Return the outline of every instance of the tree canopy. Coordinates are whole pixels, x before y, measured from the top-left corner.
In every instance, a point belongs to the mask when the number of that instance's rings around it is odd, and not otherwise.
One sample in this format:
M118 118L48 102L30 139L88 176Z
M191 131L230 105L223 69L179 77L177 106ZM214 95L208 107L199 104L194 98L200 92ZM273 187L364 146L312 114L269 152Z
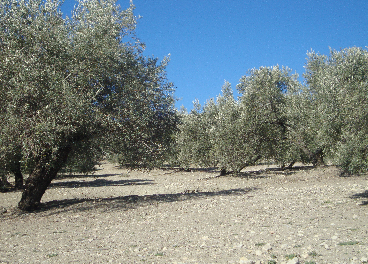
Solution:
M79 148L99 148L101 154L110 155L119 154L121 162L131 167L154 166L160 162L172 140L171 134L176 127L176 112L174 108L173 86L166 78L165 68L168 62L168 57L161 62L154 58L147 58L142 55L143 46L134 35L136 19L133 13L134 8L133 4L124 11L112 0L79 0L71 16L64 19L60 11L61 1L53 0L0 0L0 51L1 121L1 158L5 161L13 158L8 154L18 148L22 166L29 168L30 172L19 207L24 210L31 210L37 207L45 190L58 171Z

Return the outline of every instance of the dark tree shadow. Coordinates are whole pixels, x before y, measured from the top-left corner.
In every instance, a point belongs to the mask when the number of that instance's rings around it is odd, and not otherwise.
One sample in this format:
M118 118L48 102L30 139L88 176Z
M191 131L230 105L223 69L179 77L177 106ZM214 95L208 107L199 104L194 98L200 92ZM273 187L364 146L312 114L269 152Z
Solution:
M98 179L94 179L96 180L84 181L78 181L56 182L52 182L49 186L48 188L73 188L92 187L96 187L115 186L119 186L140 185L150 185L154 184L152 180L130 179L132 180L121 180L113 181L115 180Z
M160 169L164 171L169 171L164 173L165 174L171 174L179 172L199 172L214 173L218 172L218 168L216 167L202 167L204 168L196 167L191 167L187 169L182 168L178 167L160 167Z
M250 179L257 179L268 178L272 177L272 173L273 174L292 175L302 170L311 170L315 168L315 167L307 165L305 166L296 166L289 169L283 169L278 167L276 168L269 168L257 170L249 171L245 171L237 173L233 173L231 172L225 175L222 176L220 175L216 177L234 177Z
M81 178L92 178L90 177L97 178L101 178L113 176L117 176L122 175L121 173L115 174L99 174L90 173L86 174L58 174L55 179L58 180L66 179Z
M161 203L169 203L179 201L184 201L194 199L201 199L209 197L222 196L238 196L245 195L250 192L259 189L257 188L242 188L240 189L232 189L213 192L189 192L169 194L159 194L138 196L138 195L121 196L108 198L98 198L92 199L88 198L82 199L77 198L51 201L44 203L42 203L39 209L33 212L34 214L42 213L48 215L52 215L70 212L79 212L93 210L98 210L102 213L107 211L116 210L128 210L151 205L157 205ZM25 213L18 210L12 217L16 217Z
M361 193L358 193L351 196L349 197L352 199L359 199L366 198L367 200L365 201L363 201L359 204L362 205L368 205L368 195L368 190L365 191Z

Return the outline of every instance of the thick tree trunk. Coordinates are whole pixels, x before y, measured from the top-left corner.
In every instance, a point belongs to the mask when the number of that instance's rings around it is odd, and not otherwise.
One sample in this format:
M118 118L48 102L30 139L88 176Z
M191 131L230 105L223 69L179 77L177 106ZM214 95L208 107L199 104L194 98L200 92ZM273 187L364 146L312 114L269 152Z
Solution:
M34 169L26 181L22 197L18 205L18 208L25 211L31 211L36 209L39 207L41 199L46 190L51 182L56 176L58 172L66 162L68 155L71 150L71 146L67 145L59 148L56 152L52 153L51 150L46 151L40 156L38 161Z

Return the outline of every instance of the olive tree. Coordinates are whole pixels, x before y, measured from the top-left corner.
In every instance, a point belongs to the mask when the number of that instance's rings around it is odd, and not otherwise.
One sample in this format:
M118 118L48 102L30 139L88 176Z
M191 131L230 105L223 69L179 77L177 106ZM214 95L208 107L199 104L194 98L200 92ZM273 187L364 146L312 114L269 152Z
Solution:
M262 67L250 70L248 75L242 77L237 87L238 90L241 95L240 102L243 111L242 118L243 125L248 126L248 139L251 144L250 148L254 149L254 153L251 159L251 163L261 158L265 160L272 160L277 162L284 166L285 163L293 164L296 160L298 156L294 148L293 138L288 136L290 128L288 117L288 94L298 90L301 87L296 74L290 74L291 70L285 67L279 67L278 65L273 67Z
M212 155L214 160L216 160L221 170L221 174L226 174L232 172L238 173L245 167L247 166L253 154L254 154L253 149L249 148L250 141L248 137L249 126L241 122L243 113L239 103L234 97L231 85L230 83L225 81L224 85L222 87L222 94L217 97L216 104L217 111L213 118L214 122L210 131L210 136L213 148Z
M178 131L176 137L176 153L177 162L183 169L188 169L190 165L197 165L206 167L215 165L211 157L212 146L209 135L210 123L213 120L208 116L209 112L204 110L197 99L193 103L193 109L187 114L186 111L182 111L180 115L180 123L178 126Z
M368 170L368 69L368 51L361 48L353 47L355 48L347 48L339 51L331 50L329 56L317 54L313 51L308 54L305 77L312 105L311 109L314 113L312 125L315 132L315 139L322 148L325 156L331 160L334 164L342 166L345 172L350 173L356 173L363 172Z
M29 176L26 181L19 208L23 210L35 210L39 205L42 197L48 186L60 170L80 147L101 148L101 153L122 155L121 161L132 167L143 166L154 166L163 156L171 141L171 132L175 129L176 121L172 84L167 82L165 71L168 59L160 63L155 59L142 56L142 46L134 36L136 22L133 5L124 11L112 0L79 0L70 18L63 18L60 9L61 2L56 0L1 0L0 5L0 83L2 96L0 100L1 114L7 121L2 127L1 149L3 152L7 135L18 135L13 142L14 146L20 146L23 164L31 164Z
M238 102L234 97L230 82L225 82L222 88L222 93L216 99L212 98L207 101L203 107L196 100L194 103L194 109L188 114L183 114L177 139L178 153L178 161L183 167L187 167L191 164L195 164L206 167L219 167L222 175L232 172L239 172L245 167L255 162L258 155L252 145L249 131L251 124L244 124L242 121L243 112Z

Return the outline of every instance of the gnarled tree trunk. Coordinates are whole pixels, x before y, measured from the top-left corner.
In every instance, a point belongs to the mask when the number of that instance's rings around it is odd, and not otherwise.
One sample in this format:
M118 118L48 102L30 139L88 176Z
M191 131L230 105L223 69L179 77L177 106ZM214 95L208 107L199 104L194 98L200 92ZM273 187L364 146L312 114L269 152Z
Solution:
M68 143L68 145L61 147L53 153L51 150L47 150L42 153L39 158L34 169L26 181L23 192L22 197L18 205L19 209L27 211L31 211L36 209L39 207L41 199L46 190L51 182L56 176L58 172L66 162L68 155L71 151L71 147Z

